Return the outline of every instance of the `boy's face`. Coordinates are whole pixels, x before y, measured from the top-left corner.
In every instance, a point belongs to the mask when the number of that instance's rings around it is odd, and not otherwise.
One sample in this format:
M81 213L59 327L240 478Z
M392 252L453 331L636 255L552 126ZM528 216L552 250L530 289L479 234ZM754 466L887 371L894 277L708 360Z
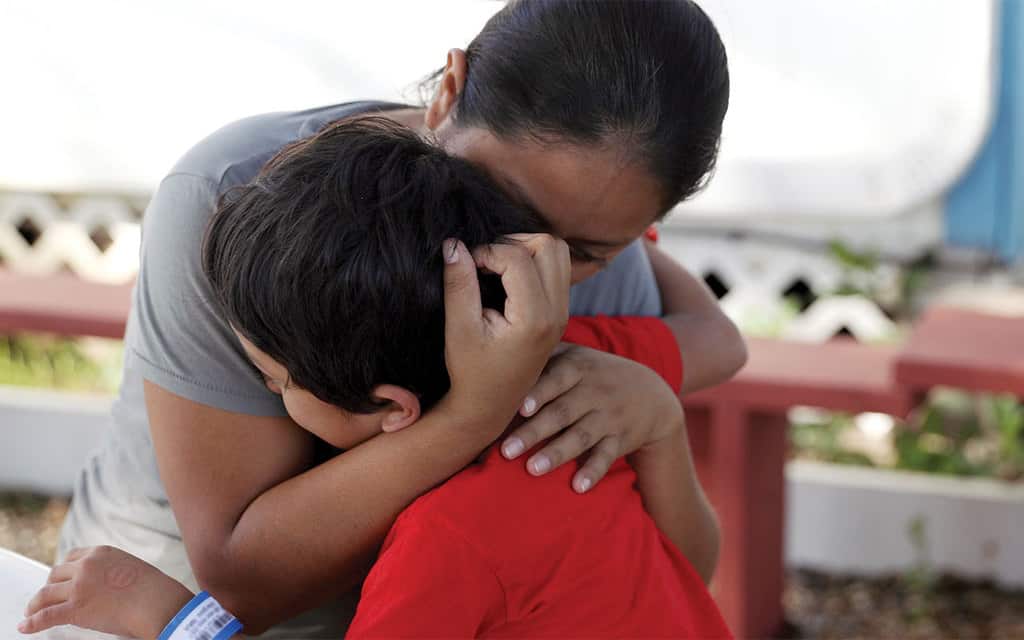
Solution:
M257 348L241 334L236 331L237 336L250 360L263 377L268 389L281 396L289 416L300 426L336 448L349 449L383 432L382 417L379 413L365 414L349 413L334 405L324 402L308 391L297 387L292 383L285 367Z

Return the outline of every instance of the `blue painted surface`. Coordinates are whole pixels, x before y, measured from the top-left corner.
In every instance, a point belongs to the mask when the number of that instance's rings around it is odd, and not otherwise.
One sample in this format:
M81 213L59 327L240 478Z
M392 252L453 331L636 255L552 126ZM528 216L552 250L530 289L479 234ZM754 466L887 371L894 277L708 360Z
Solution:
M946 209L946 227L947 241L950 245L983 249L1011 262L1024 260L1024 0L1002 0L1000 4L999 83L994 122L988 137L975 163L950 193Z

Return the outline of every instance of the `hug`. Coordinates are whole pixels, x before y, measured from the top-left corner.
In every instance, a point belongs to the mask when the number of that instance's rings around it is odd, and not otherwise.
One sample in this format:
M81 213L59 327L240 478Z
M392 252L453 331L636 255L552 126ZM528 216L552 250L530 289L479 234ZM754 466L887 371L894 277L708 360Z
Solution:
M82 472L60 544L64 562L31 605L26 632L65 622L136 637L157 637L198 590L233 621L217 631L288 638L359 636L636 636L715 637L729 635L704 586L714 569L719 533L690 461L679 395L728 378L745 360L742 339L702 285L641 236L672 207L702 186L713 167L730 90L725 51L708 17L690 1L550 2L520 0L498 12L464 51L452 49L426 106L362 102L258 116L230 124L193 147L162 182L145 215L140 269L126 340L125 376L108 439ZM103 579L111 570L134 577L131 585L112 591Z

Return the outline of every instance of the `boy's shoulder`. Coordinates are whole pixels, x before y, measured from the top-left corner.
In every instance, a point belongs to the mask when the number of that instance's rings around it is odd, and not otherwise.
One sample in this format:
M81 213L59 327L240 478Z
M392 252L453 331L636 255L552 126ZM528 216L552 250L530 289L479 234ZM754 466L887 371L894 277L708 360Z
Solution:
M501 561L494 566L514 571L526 558L535 563L537 554L551 555L552 550L571 546L589 537L590 525L596 526L633 517L646 518L639 495L634 491L635 475L623 459L617 462L603 481L586 494L579 495L571 488L571 479L577 468L576 463L569 463L541 477L533 477L525 469L526 456L511 461L504 459L493 446L479 462L469 466L438 487L419 498L401 513L392 529L391 535L430 535L431 530L454 532L466 543L501 554Z

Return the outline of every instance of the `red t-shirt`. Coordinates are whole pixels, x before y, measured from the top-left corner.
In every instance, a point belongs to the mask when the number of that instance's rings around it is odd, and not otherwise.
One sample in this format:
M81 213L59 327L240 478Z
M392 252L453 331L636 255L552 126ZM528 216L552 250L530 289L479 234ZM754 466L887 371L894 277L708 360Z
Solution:
M481 463L472 465L410 505L396 520L366 581L348 637L472 637L502 638L547 637L630 637L725 638L731 635L698 574L648 516L634 487L635 473L623 459L616 462L602 482L584 496L574 493L569 482L578 465L570 463L539 479L527 474L523 459L506 461L493 446ZM642 318L572 319L566 340L612 351L653 367L678 391L683 373L674 337L659 320Z

